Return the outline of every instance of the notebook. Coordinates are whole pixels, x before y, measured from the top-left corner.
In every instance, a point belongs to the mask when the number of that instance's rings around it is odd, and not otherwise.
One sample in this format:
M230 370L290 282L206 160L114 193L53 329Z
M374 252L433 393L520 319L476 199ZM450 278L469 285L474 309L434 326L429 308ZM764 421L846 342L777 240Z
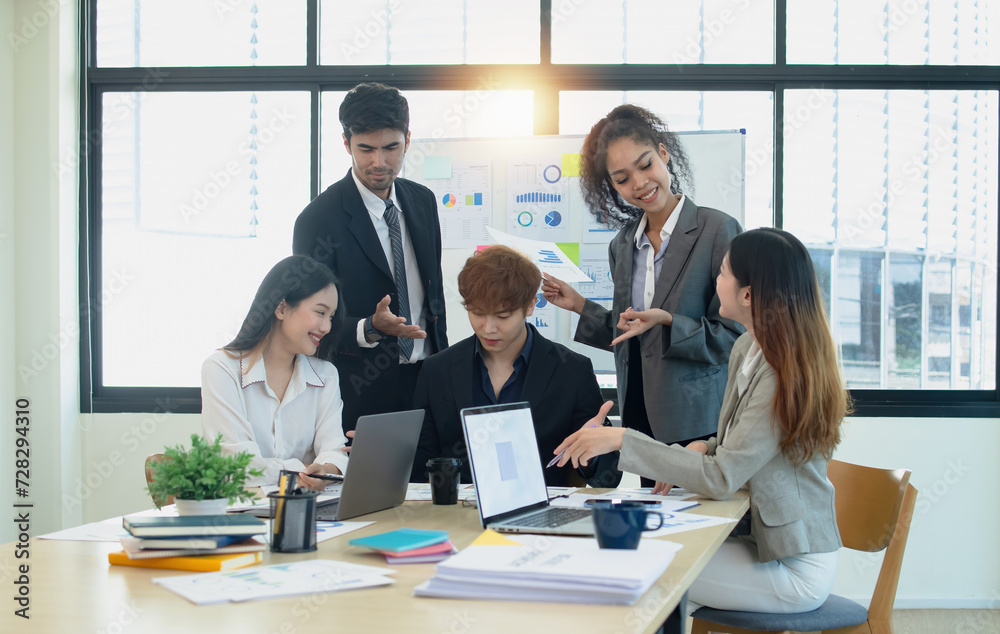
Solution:
M139 546L139 542L148 541L137 538L124 537L120 540L128 559L143 559L173 557L183 557L205 555L218 555L249 552L257 552L267 550L267 545L252 538L242 539L232 544L211 549L177 548L144 548Z
M253 516L225 514L227 515L177 516L141 516L137 515L123 517L122 525L133 537L155 537L178 536L188 537L221 535L240 536L249 536L266 533L266 524Z
M384 552L398 553L427 547L447 541L449 536L447 531L406 528L399 529L369 536L351 539L348 543L354 546L365 547Z
M424 409L364 416L358 419L351 451L348 469L343 481L339 500L317 508L317 520L343 520L397 506L404 501L410 474L424 417Z
M245 539L243 536L231 535L219 535L215 536L189 537L172 538L168 537L152 538L122 538L123 540L128 539L132 550L147 549L174 549L209 550L224 547Z
M108 558L110 564L138 567L171 569L207 572L229 570L243 567L255 564L261 561L261 552L190 556L186 556L140 559L131 559L124 550L119 552L109 553Z
M589 536L594 534L591 511L586 509L550 507L529 403L517 403L462 409L461 415L482 526L500 532Z

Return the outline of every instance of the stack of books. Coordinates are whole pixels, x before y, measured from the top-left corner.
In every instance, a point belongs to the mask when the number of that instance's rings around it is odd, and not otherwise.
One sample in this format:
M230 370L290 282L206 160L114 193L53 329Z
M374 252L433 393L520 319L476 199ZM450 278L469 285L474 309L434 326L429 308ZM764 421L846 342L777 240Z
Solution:
M415 596L451 598L622 605L633 605L663 573L681 546L671 542L649 539L643 540L637 550L600 549L595 540L563 537L546 537L542 540L527 538L521 543L505 539L474 543L456 555L438 564L434 576L414 589Z
M446 531L403 528L385 533L350 540L348 544L368 548L384 555L387 563L392 564L433 563L443 561L457 551Z
M144 516L124 517L123 526L133 536L120 539L124 550L108 554L110 564L154 568L199 571L216 571L229 570L258 563L266 546L252 537L266 532L266 524L257 518L243 515L207 515L172 517Z

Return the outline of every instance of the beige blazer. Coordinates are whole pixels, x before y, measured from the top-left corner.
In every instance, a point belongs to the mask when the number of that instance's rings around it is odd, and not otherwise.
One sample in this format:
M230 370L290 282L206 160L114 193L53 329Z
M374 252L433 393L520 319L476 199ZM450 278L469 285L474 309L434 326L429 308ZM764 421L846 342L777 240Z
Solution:
M715 499L726 499L745 485L750 493L751 531L757 542L761 562L802 554L832 552L841 546L835 511L833 486L826 477L828 461L820 455L798 465L788 461L778 446L782 436L771 406L776 388L776 379L773 370L762 357L752 371L746 391L740 397L736 380L753 340L749 334L743 334L734 345L729 363L728 376L717 435L708 441L709 449L707 456L675 445L665 445L632 430L625 431L620 458L620 469L685 488L700 495Z

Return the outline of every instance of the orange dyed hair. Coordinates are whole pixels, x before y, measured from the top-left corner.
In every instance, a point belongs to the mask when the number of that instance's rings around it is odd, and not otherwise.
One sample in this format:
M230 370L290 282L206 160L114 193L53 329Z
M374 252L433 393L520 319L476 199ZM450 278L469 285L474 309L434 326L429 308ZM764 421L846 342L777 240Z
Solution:
M459 292L463 298L463 304L467 309L486 314L491 314L526 309L535 297L541 283L541 273L532 261L519 252L506 246L496 245L482 250L468 259L458 277Z
M841 438L840 429L843 419L851 410L850 396L844 385L833 339L829 328L811 258L805 246L791 234L777 229L764 228L745 232L732 240L729 253L730 267L740 286L749 286L754 335L777 378L773 409L784 435L780 445L784 454L794 461L807 461L818 453L829 459Z

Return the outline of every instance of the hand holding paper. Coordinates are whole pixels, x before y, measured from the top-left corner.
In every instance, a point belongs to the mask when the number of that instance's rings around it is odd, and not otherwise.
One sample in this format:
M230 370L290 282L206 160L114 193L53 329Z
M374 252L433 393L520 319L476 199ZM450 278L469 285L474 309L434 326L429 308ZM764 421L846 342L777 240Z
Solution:
M578 314L582 313L586 300L576 289L562 280L548 273L543 273L543 278L541 287L543 296L547 301L560 308L571 311Z

